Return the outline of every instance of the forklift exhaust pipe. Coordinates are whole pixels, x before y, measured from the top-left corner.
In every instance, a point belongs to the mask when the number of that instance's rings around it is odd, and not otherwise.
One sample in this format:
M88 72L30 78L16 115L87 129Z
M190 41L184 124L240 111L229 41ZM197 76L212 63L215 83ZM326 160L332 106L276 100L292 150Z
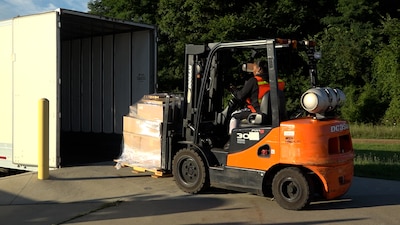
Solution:
M43 98L39 100L38 109L39 107L38 114L38 179L43 180L45 180L49 178L49 102L47 99Z

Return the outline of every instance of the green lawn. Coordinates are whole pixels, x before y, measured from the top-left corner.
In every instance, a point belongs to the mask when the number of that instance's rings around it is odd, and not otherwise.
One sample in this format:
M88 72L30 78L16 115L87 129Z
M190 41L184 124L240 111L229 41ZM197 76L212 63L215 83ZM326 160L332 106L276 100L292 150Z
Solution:
M360 124L350 124L350 129L352 137L352 138L356 138L361 139L359 138L368 139L395 139L399 140L400 138L400 126L386 126L380 125Z
M378 141L374 142L373 140L364 141L355 139L353 142L353 147L355 151L355 157L354 161L355 165L355 175L357 176L374 178L396 180L400 180L400 141Z

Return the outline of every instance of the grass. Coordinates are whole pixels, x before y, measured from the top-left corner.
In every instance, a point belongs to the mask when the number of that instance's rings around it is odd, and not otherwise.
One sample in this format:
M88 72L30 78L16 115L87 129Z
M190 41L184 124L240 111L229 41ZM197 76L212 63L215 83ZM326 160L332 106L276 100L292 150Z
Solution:
M352 138L373 139L400 139L400 127L399 125L393 126L388 126L364 124L350 124L350 129L352 136Z
M390 142L386 142L382 141L376 142L370 140L367 142L363 142L359 143L356 141L352 144L355 151L355 157L354 161L355 167L355 175L357 176L374 178L394 180L400 180L400 140L398 143Z
M351 124L350 129L353 140L353 147L355 151L355 157L354 161L355 167L355 175L357 176L375 178L381 179L400 180L400 126L381 126L365 124Z

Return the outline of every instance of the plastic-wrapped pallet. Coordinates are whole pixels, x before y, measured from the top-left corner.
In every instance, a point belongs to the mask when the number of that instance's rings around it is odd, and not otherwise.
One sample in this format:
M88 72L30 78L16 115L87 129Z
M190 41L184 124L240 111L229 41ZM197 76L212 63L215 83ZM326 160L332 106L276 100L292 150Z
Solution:
M158 94L156 95L146 95L139 101L129 107L129 114L123 117L123 146L122 153L117 161L116 168L118 169L124 166L140 167L145 169L156 170L161 167L161 126L163 119L165 104L163 95Z

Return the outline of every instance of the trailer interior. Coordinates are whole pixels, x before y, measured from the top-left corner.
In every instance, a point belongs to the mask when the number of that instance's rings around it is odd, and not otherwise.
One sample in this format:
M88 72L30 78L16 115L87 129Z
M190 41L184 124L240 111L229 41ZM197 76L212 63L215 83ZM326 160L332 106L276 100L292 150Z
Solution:
M61 62L60 75L61 85L60 92L61 100L59 105L61 113L60 142L60 150L61 166L65 166L102 161L111 161L120 155L122 136L122 118L129 112L129 106L138 100L145 94L151 93L155 90L156 56L156 31L154 26L110 19L68 10L60 9L60 32Z

